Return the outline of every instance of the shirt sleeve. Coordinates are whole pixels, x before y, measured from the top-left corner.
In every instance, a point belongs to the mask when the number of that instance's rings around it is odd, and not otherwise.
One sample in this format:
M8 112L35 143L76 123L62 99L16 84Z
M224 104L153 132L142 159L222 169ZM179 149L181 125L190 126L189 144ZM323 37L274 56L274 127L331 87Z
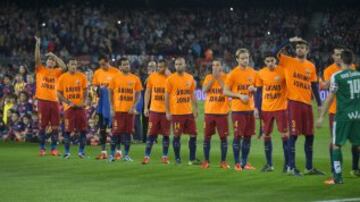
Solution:
M140 80L137 76L136 78L135 87L135 91L137 91L137 92L142 90L143 88Z
M170 78L169 77L166 81L166 91L167 93L171 93L173 88L172 87Z
M229 73L225 81L225 86L229 88L230 89L231 89L234 83L232 76L233 77L232 75L234 74L230 73Z
M57 90L63 92L64 91L63 78L65 77L61 76L58 80L57 85Z
M317 82L318 81L317 76L316 69L314 65L312 69L314 70L311 72L311 79L310 77L311 82Z
M255 80L255 86L258 87L262 87L263 86L263 82L261 78L260 74L258 74Z
M150 75L147 80L146 84L146 88L151 89L153 87L152 78L154 76Z

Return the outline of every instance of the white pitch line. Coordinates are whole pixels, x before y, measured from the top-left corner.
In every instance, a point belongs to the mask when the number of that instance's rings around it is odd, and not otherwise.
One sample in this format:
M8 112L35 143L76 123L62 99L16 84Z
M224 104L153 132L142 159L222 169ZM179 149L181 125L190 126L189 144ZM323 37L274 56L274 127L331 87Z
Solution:
M316 202L360 202L360 198L348 198L346 199L339 199L329 200L315 201Z

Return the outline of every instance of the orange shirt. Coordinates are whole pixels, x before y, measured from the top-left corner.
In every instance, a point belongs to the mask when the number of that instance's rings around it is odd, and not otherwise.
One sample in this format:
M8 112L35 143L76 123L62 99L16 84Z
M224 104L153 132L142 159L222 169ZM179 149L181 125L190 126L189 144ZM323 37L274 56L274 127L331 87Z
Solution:
M323 77L325 82L330 82L331 78L332 75L336 73L342 69L341 66L336 65L338 64L333 63L333 64L327 67L324 71ZM334 98L334 100L330 106L328 112L334 114L336 113L336 98ZM355 65L352 65L352 68L355 69Z
M56 83L57 85L57 80L63 72L61 68L48 68L42 65L38 66L37 66L35 71L36 75L36 92L35 97L38 99L48 101L58 101L57 94L57 89Z
M262 111L274 111L285 110L287 107L286 82L283 68L281 66L277 66L274 70L271 70L267 67L262 68L258 73L258 76L256 80L256 87L262 87L262 105L261 107Z
M64 97L69 100L74 104L79 104L83 103L85 99L84 94L85 91L87 87L87 80L86 75L80 72L76 72L72 74L68 72L61 75L58 81L58 91L64 92L63 93ZM69 107L65 102L64 104L64 110L70 109L69 108Z
M284 67L284 71L286 80L287 88L288 91L287 96L289 100L301 102L306 104L311 105L312 96L312 92L311 83L313 82L317 82L316 68L315 68L314 64L307 60L301 61L299 59L281 54L280 56L280 60L279 64Z
M165 112L165 94L166 82L167 76L159 73L158 72L154 72L148 77L147 82L147 88L151 90L151 98L150 111L158 112L163 113Z
M246 67L245 69L241 67L237 66L228 74L225 84L230 90L231 91L235 93L238 93L249 96L249 100L247 103L243 103L240 99L236 98L232 98L231 103L231 110L234 111L253 111L254 109L254 94L247 89L251 86L255 86L256 76L257 78L257 72L251 67Z
M104 70L103 68L98 68L95 72L93 76L92 84L98 86L102 85L104 86L108 86L110 82L116 74L120 73L121 72L119 69L110 66L108 70Z
M143 88L140 79L135 75L130 73L128 74L118 73L111 81L108 88L112 90L112 100L113 110L117 112L127 112L132 108L135 103L135 93L141 91Z
M228 97L224 96L223 92L223 88L221 86L218 81L215 80L209 89L206 93L205 108L205 114L227 114L229 111L229 104ZM205 79L202 85L206 85L213 79L213 75L211 74L210 74L205 77ZM226 74L222 74L220 79L225 83L226 78Z
M195 88L196 85L192 75L189 74L184 72L182 75L177 74L179 73L174 73L169 76L166 83L166 92L169 93L170 111L171 114L175 115L179 115L192 114L192 98Z

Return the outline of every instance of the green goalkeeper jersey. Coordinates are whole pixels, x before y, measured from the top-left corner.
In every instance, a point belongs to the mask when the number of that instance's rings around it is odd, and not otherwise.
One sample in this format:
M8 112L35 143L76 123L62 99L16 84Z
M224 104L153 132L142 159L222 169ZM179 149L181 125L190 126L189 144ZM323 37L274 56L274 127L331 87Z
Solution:
M330 90L333 93L335 93L337 102L337 111L335 121L338 122L345 122L352 121L360 122L360 72L355 70L347 69L339 72L333 75L331 79Z

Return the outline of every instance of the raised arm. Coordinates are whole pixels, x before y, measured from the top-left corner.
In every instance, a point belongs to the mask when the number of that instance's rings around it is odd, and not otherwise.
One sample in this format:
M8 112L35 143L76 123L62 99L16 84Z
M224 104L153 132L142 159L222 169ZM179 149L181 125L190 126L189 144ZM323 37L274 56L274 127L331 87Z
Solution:
M66 69L66 65L62 59L61 59L53 53L51 52L50 52L45 55L48 57L52 57L54 58L56 62L63 71L66 71L67 67Z
M36 41L35 48L34 57L35 55L35 65L36 67L41 65L42 64L41 61L41 56L40 49L41 39L39 37L35 36L34 37Z

